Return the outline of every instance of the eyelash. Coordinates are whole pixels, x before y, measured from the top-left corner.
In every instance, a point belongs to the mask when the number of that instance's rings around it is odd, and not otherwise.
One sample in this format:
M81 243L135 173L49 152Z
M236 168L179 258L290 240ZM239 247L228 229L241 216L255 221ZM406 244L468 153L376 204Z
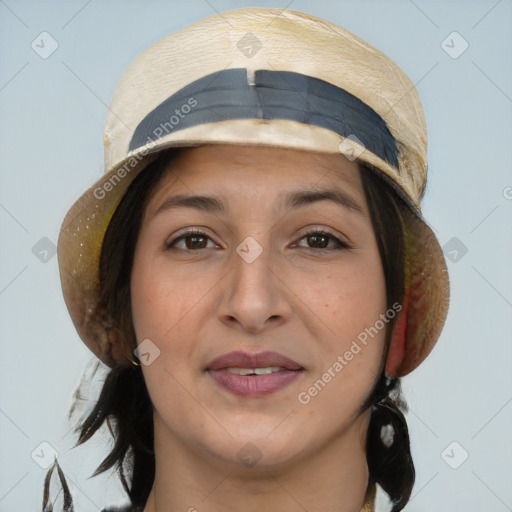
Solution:
M334 250L343 250L352 249L351 245L341 240L332 234L322 229L313 229L306 232L299 240L316 235L327 237L333 241L336 245L332 248L316 248L306 247L306 249L317 251L328 252ZM211 238L205 233L199 230L192 229L185 232L176 238L170 241L166 245L166 249L173 249L175 244L180 241L197 236L203 237L211 240ZM195 249L178 249L180 250L190 252L195 251ZM206 248L198 249L199 251Z

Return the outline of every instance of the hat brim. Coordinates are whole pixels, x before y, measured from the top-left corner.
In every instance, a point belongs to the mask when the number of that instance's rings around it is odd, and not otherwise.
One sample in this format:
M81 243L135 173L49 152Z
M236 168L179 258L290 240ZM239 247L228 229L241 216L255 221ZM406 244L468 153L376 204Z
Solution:
M133 179L164 149L211 144L261 145L340 154L340 137L328 130L287 120L264 121L264 130L260 120L230 120L183 130L177 135L172 133L131 153L97 181L72 205L63 222L58 241L58 258L63 294L71 317L81 339L98 358L111 367L116 364L112 345L106 330L102 306L99 302L99 262L103 238L113 213ZM395 184L395 189L407 203L410 212L405 217L408 276L408 305L399 315L397 334L392 339L386 372L392 376L403 376L415 369L430 353L439 336L447 314L449 299L449 284L445 258L434 233L422 217L418 206L411 201L396 182L396 171L387 163L365 148L357 147L357 143L351 141L359 160L377 169L386 180Z

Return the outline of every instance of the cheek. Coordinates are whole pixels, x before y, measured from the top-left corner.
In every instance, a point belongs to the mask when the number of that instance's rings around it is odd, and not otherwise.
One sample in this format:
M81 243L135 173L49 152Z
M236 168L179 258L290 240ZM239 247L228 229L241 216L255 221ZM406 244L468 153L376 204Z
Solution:
M131 282L131 300L133 324L138 342L146 338L154 339L153 328L157 319L161 316L160 311L163 303L161 295L163 290L157 286L152 273L147 271L143 261L136 260L133 268Z
M329 430L334 435L340 427L356 415L378 377L384 354L387 323L382 321L382 317L386 312L386 293L384 277L380 269L380 265L366 267L365 272L354 269L330 274L325 280L324 286L317 286L309 299L316 300L327 327L325 336L317 338L319 362L311 376L300 390L301 394L297 397L312 424L308 431L314 437L315 428L323 428ZM322 426L316 423L315 418L322 418Z
M142 252L135 254L131 280L131 295L132 315L136 339L139 344L147 339L154 343L160 352L154 363L144 368L147 374L154 374L166 370L187 379L187 368L190 364L200 336L200 331L208 305L207 297L203 297L208 289L204 279L194 279L188 274L181 274L171 267L165 258L148 256Z
M171 273L166 265L146 255L142 253L135 255L131 279L131 300L133 324L138 344L148 339L155 345L148 345L157 355L149 364L142 367L148 390L152 401L158 410L166 410L167 404L172 403L179 409L181 401L186 402L186 392L183 397L175 395L181 388L179 382L190 388L186 366L190 364L198 322L192 322L194 306L198 296L194 286L187 286L180 282L179 277Z
M312 379L314 383L321 379L316 388L322 391L322 397L316 403L326 403L331 401L345 407L349 402L355 404L362 400L376 378L381 365L384 353L387 322L381 320L387 309L385 280L378 252L365 254L353 265L349 265L324 275L320 284L316 281L307 299L313 311L318 311L325 327L325 335L317 338L320 364ZM313 395L317 390L312 390Z
M321 317L325 319L325 323L334 335L353 334L355 330L360 330L374 323L387 308L386 301L386 287L380 261L372 258L368 264L363 266L354 265L331 271L319 279L318 274L314 278L305 275L302 287L305 292L302 296Z
M131 300L133 321L137 340L148 338L157 340L161 342L166 333L170 334L179 320L186 316L186 312L191 308L194 292L189 287L185 286L162 265L157 264L150 258L136 252L133 267L131 279Z

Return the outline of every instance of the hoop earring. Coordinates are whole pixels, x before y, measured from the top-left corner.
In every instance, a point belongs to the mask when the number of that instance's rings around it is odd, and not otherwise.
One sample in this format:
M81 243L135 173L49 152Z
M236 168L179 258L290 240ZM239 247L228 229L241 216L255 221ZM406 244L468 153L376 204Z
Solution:
M128 358L128 359L133 366L140 366L140 362L137 362L133 360L130 358Z
M122 351L125 358L131 363L132 367L136 367L141 365L140 361L138 357L136 355L137 360L132 359L131 355L134 354L134 350L132 353L131 351L128 347L124 346Z

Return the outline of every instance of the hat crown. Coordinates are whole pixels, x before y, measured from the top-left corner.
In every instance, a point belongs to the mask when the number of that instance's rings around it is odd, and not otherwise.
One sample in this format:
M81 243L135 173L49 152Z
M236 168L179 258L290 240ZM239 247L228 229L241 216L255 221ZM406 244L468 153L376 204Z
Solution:
M124 161L130 153L130 142L135 131L147 114L186 86L208 75L232 69L247 69L248 80L259 70L294 72L325 81L354 95L377 113L385 122L395 140L399 154L400 166L390 176L418 209L425 184L427 165L427 142L425 118L419 97L413 83L391 59L350 32L332 23L303 13L273 9L246 8L215 15L198 21L157 41L136 58L124 73L117 87L107 119L104 138L106 173Z

